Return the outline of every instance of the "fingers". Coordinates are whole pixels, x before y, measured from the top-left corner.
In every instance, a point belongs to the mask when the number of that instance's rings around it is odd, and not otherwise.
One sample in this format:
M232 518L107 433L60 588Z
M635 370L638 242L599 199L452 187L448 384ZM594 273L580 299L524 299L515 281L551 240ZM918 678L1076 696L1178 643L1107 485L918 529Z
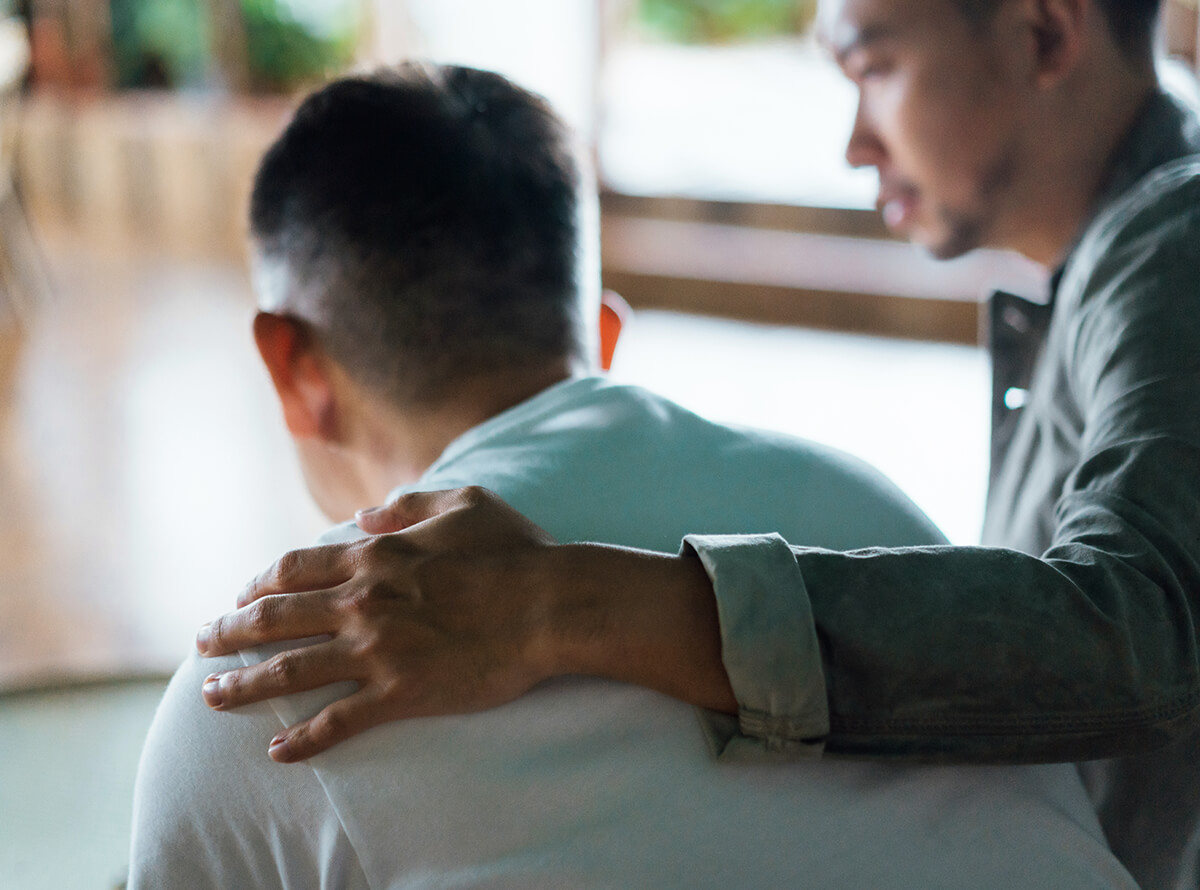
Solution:
M387 505L373 507L357 511L355 521L359 528L366 533L375 535L392 533L403 530L406 526L402 518L402 514L396 509L396 505L402 498Z
M199 653L205 656L223 655L254 645L283 640L297 639L331 632L337 628L332 605L333 591L311 591L301 595L272 595L258 599L234 612L226 614L203 626L197 635L196 646Z
M271 741L268 752L270 757L278 762L289 763L307 759L387 719L379 691L365 688L354 694L332 703L312 718L281 732Z
M384 506L361 511L356 515L356 522L363 531L373 535L397 532L462 506L471 504L493 497L485 488L469 488L428 492L418 492L402 495Z
M252 580L238 596L237 605L242 607L263 597L281 593L294 593L335 587L352 577L354 570L355 542L292 550L286 553L267 569Z
M347 662L335 642L327 642L279 653L260 663L235 670L210 675L204 681L202 695L206 704L216 710L227 710L275 697L309 690L332 683L352 678Z

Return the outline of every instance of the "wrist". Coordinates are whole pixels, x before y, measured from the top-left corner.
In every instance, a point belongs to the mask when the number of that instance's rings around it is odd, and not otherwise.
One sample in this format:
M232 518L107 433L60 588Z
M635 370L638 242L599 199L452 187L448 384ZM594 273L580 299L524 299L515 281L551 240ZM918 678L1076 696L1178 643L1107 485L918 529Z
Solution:
M538 551L527 575L532 603L530 661L543 678L568 674L610 676L609 653L615 637L619 637L619 620L613 614L619 610L610 587L612 576L606 573L606 563L611 563L611 554L594 552L614 549L586 544L556 544Z
M712 585L699 559L692 555L670 555L596 544L569 544L550 547L533 584L540 617L533 656L546 677L571 673L605 677L644 686L700 706L736 712L736 705L721 658L720 628Z

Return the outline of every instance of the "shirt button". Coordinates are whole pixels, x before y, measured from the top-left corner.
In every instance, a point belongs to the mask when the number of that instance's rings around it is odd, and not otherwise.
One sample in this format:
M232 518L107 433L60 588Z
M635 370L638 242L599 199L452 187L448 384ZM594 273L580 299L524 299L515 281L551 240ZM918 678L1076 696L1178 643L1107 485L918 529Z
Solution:
M1029 392L1025 389L1017 387L1010 387L1005 391L1003 400L1006 407L1010 410L1016 410L1025 406L1028 400Z
M1002 319L1007 326L1016 331L1023 334L1029 332L1031 324L1028 316L1017 307L1010 304L1004 308L1002 315Z

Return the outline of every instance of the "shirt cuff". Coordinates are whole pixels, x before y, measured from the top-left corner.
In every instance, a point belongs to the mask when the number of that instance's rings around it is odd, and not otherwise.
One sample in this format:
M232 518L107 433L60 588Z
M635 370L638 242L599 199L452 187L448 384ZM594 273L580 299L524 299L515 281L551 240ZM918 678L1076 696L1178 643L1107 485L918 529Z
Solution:
M690 535L684 538L681 553L695 552L713 583L722 637L722 659L738 703L737 717L704 710L697 711L710 746L718 759L736 761L810 758L821 755L830 726L826 685L811 604L794 555L783 537L774 534L727 536Z

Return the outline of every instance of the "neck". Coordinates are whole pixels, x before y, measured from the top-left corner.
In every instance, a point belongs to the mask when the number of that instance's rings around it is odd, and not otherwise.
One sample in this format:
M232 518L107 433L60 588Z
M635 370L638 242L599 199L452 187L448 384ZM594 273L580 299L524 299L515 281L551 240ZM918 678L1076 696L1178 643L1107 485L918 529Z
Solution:
M1055 100L1047 103L1042 121L1030 130L1038 146L1030 155L1029 178L1018 199L1026 213L1012 215L1017 224L1002 240L1003 244L1052 269L1062 263L1095 211L1117 152L1135 124L1157 83L1152 64L1140 65L1123 58L1080 67Z
M430 467L453 441L471 429L556 384L580 373L567 359L536 368L505 372L502 382L497 383L496 374L467 379L456 384L453 402L433 405L382 406L370 399L357 414L354 451L364 494L375 503L382 503L393 488L414 482Z

